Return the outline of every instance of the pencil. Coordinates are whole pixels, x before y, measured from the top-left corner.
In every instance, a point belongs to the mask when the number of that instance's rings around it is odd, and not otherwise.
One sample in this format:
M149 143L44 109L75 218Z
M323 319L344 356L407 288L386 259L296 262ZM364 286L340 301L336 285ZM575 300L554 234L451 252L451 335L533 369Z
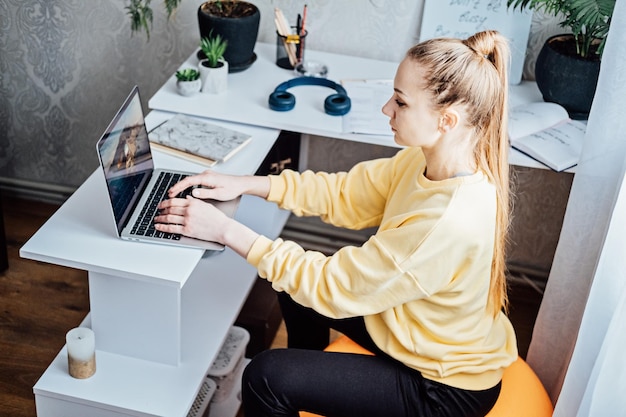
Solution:
M278 33L283 37L283 44L288 56L291 65L294 66L297 64L296 48L294 42L294 36L291 34L291 30L287 21L283 13L279 8L275 8L275 24L277 28ZM295 37L297 37L296 42L299 42L299 36L297 33Z
M305 32L305 28L307 13L307 5L305 4L303 9L302 20L302 24L300 30L300 35L303 36L304 36Z

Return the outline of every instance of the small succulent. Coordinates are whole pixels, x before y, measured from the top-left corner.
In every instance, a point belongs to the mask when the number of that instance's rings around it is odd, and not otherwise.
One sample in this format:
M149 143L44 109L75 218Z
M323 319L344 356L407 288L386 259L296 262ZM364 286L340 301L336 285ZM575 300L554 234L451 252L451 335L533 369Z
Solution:
M197 80L200 76L200 74L196 69L192 68L185 68L187 69L178 70L175 75L176 75L177 80L182 81L193 81Z
M201 40L200 47L205 56L208 61L208 65L212 68L215 68L219 66L219 61L222 59L227 47L228 41L219 34L212 36L210 33L209 37L203 37Z

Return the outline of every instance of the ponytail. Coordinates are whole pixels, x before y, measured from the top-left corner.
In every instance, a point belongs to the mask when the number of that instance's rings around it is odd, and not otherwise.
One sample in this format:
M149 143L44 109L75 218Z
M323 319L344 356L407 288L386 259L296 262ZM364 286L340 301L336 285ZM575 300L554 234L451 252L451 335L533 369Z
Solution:
M453 104L464 105L468 115L468 124L474 128L475 134L474 155L476 164L496 187L497 202L495 244L492 264L489 297L489 305L495 315L502 309L506 310L508 306L506 279L506 250L511 208L508 156L508 68L510 52L507 40L499 32L490 30L477 33L467 39L437 38L425 41L408 50L407 57L416 60L425 71L425 85L433 97L435 108L442 109Z

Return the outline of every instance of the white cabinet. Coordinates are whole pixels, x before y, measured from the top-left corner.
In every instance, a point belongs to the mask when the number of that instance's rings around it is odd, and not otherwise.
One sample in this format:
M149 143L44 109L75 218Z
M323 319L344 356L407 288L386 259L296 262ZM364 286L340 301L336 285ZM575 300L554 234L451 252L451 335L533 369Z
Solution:
M83 324L93 328L96 335L96 374L87 380L74 379L68 374L66 348L62 349L34 387L38 417L186 416L209 369L256 278L256 270L231 250L211 253L199 250L123 241L117 238L101 171L97 170L85 182L20 250L21 257L87 270L89 278L90 313ZM277 238L289 214L262 199L245 196L241 202L235 218L271 238ZM215 169L238 174L253 174L277 138L278 130L243 126L236 126L252 134L252 142L236 156ZM171 156L155 153L155 165L198 172L205 168ZM239 400L235 398L218 406L215 415L236 415ZM153 112L145 120L154 125L170 114Z

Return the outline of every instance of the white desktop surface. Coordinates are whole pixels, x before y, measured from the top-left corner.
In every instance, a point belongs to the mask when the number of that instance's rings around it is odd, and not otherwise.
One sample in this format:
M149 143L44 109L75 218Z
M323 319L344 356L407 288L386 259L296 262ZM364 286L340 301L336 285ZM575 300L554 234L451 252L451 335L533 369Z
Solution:
M276 44L257 43L255 50L258 58L251 67L239 73L230 73L228 79L228 89L225 93L216 95L199 93L191 97L180 96L176 91L176 80L174 73L163 86L148 102L148 106L152 109L183 113L193 115L296 132L391 146L395 146L392 136L344 134L342 116L329 116L324 111L324 99L335 92L332 88L317 86L298 86L289 90L296 98L296 104L293 110L285 112L272 111L268 105L268 97L280 83L290 80L296 76L293 71L280 68L275 65ZM396 63L307 50L307 59L327 63L329 70L327 78L336 82L346 79L393 79L397 67ZM198 61L194 52L181 67L197 67Z
M392 147L398 147L391 136L347 133L343 131L342 117L326 115L323 108L324 99L335 91L327 87L311 86L299 86L289 90L296 98L296 104L293 110L285 112L272 111L268 105L268 98L276 86L295 77L293 71L280 68L275 63L276 45L257 42L255 49L257 60L250 68L243 72L229 74L228 89L225 93L216 95L199 93L191 97L184 97L176 92L176 80L174 73L148 102L149 107L154 109L246 124L352 141ZM328 79L338 82L351 79L393 79L398 63L336 54L311 50L307 50L307 59L328 64ZM543 100L535 82L523 81L510 86L510 106ZM509 164L534 168L547 169L547 167L516 150L510 149ZM195 52L180 67L196 67L198 63Z
M98 168L86 181L36 233L19 251L22 257L85 270L144 280L157 281L162 284L182 287L203 254L203 250L127 241L117 238L112 212L108 209L109 203L102 170ZM238 174L253 174L273 144L278 134L277 130L220 122L216 123L252 134L252 141L234 157L213 167L217 171ZM155 167L164 167L199 173L207 167L154 151ZM172 115L167 113L151 112L145 119L148 130Z

